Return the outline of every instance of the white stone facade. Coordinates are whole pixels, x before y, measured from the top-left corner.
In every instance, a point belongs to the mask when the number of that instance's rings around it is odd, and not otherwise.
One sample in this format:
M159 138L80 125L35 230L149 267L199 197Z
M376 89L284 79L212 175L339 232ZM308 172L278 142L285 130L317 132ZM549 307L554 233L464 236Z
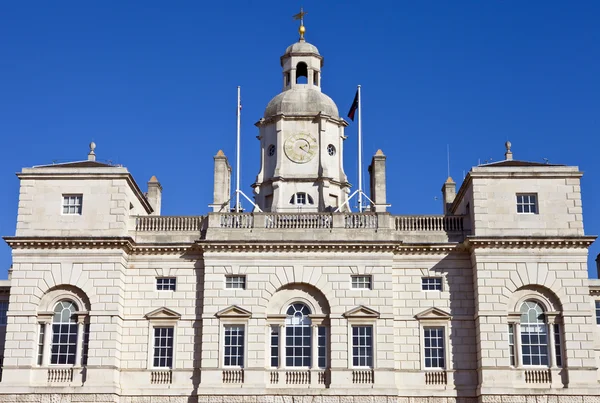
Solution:
M215 158L214 212L198 217L159 216L162 187L154 177L145 196L125 168L98 163L92 150L88 161L22 169L16 235L4 237L14 252L10 280L0 285L0 301L10 293L0 387L0 401L45 402L177 402L452 403L456 402L521 403L600 403L599 375L600 343L595 314L595 298L600 299L600 283L587 279L588 248L595 238L584 234L578 168L513 161L509 150L506 161L472 168L457 193L450 178L444 185L444 216L396 216L386 213L385 156L378 151L371 164L371 210L360 213L331 209L324 195L337 194L344 202L349 190L341 161L344 122L324 97L318 111L299 97L299 104L266 108L276 114L260 124L262 169L256 184L258 208L252 213L229 213L231 168L221 151ZM314 46L301 42L290 47L284 58L284 91L294 91L294 57L308 61L308 87L320 86L320 57ZM308 122L326 120L326 126L314 125L316 142L312 166L285 155L285 140ZM302 210L281 208L299 189L320 201ZM268 145L275 145L276 162L267 162ZM263 191L282 192L267 203ZM326 152L328 142L336 142L338 154Z

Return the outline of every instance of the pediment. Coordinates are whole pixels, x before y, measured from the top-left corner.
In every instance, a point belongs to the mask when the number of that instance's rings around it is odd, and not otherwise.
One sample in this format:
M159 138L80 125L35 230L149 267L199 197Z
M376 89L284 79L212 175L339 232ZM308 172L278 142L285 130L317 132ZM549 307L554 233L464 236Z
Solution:
M436 307L432 307L416 315L415 314L415 318L419 320L450 320L451 318L450 314Z
M236 305L231 306L226 308L216 313L215 316L222 318L251 318L251 312Z
M170 309L165 307L161 307L145 315L145 318L149 320L177 320L181 318L180 314Z
M370 318L374 319L379 318L380 314L376 311L372 309L362 305L360 305L350 310L343 314L344 317L349 318Z

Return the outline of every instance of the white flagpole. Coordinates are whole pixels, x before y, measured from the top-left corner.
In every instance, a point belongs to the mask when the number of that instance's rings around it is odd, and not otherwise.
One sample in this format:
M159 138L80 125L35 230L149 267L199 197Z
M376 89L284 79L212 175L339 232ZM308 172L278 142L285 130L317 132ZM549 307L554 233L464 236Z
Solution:
M236 202L235 211L239 213L239 204L240 200L239 199L240 189L239 185L240 179L240 119L241 115L240 92L240 85L237 88L237 142L236 165Z
M358 189L359 191L358 196L358 200L359 212L363 212L362 199L363 194L362 183L362 138L361 115L361 105L362 107L361 98L361 85L358 85L357 91L358 95Z

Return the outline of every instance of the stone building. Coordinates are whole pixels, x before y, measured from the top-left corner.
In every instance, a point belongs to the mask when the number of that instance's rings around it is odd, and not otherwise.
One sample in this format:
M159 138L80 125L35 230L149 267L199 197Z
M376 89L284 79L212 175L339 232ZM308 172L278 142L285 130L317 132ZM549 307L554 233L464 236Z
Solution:
M595 238L584 234L579 168L514 160L508 142L504 161L473 167L458 190L451 177L442 185L443 215L395 216L386 211L386 156L379 150L370 161L370 207L357 213L348 209L349 184L343 168L344 121L335 103L320 90L323 59L316 47L302 40L288 47L281 59L283 89L269 104L258 123L261 167L254 185L256 207L253 212L231 213L231 167L222 151L216 154L212 211L203 216L161 216L161 184L152 176L144 193L126 168L97 162L93 143L86 161L24 168L19 174L20 192L16 234L4 238L12 249L13 263L10 279L0 284L0 325L6 325L0 401L65 402L316 402L320 403L419 402L599 402L598 333L600 282L587 279L588 248Z

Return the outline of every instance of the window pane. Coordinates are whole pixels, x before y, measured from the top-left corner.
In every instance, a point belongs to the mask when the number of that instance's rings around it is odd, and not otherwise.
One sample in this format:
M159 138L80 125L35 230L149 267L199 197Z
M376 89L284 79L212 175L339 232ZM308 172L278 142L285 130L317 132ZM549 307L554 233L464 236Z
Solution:
M286 337L286 365L297 367L311 367L311 321L309 317L310 309L305 304L299 303L295 303L288 307L285 323Z
M442 278L440 277L423 277L422 280L422 290L425 291L442 291Z
M372 277L369 275L362 275L358 276L352 276L351 281L352 279L352 288L355 289L371 289L372 287Z
M444 327L426 327L424 330L424 344L425 368L445 368Z
M525 301L521 307L521 322L520 326L521 334L521 345L523 361L523 365L548 365L549 361L548 352L548 339L547 326L545 323L545 317L543 309L536 301Z
M246 277L242 275L234 275L230 276L226 276L226 288L231 289L245 289L246 287Z
M174 327L154 327L154 358L153 362L155 367L165 367L170 368L172 367L173 351L173 343Z
M72 301L64 300L55 305L52 327L52 339L50 364L74 364L77 344L77 322L74 314L78 310L76 305ZM42 343L43 346L43 338Z
M244 325L227 325L224 329L225 338L224 349L224 366L233 366L244 367Z
M352 329L353 335L352 340L353 346L353 365L356 366L372 367L372 342L373 344L372 335L372 326L353 326Z

